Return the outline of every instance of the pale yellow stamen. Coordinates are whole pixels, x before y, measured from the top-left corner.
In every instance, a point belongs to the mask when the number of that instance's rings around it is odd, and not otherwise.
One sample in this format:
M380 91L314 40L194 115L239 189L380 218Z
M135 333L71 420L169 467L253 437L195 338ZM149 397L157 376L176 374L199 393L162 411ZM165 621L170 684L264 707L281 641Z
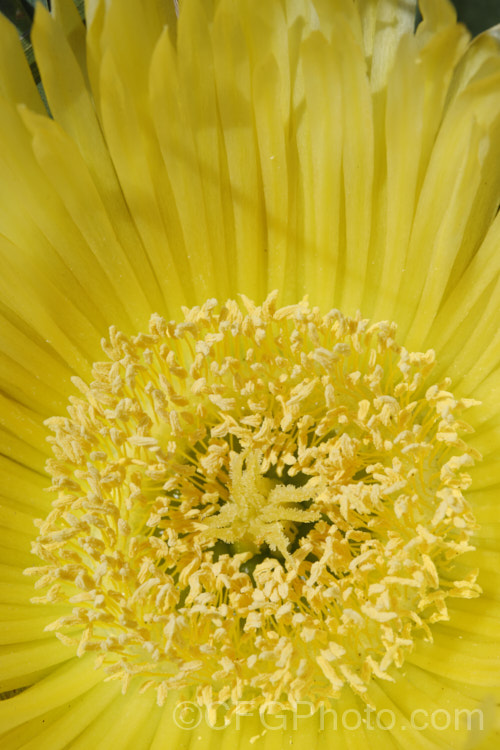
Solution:
M112 678L122 680L124 691L135 676L156 689L161 704L171 688L195 686L200 703L250 701L262 707L275 700L292 707L300 700L332 702L346 685L363 697L372 676L388 680L419 638L431 638L431 623L447 618L447 598L477 596L474 573L457 578L454 559L468 549L474 521L463 493L471 482L464 470L478 457L460 437L469 430L458 414L474 402L454 399L447 382L433 383L434 352L410 353L396 343L395 325L347 318L334 310L324 316L305 302L278 310L272 294L260 308L244 298L245 311L233 300L218 309L216 301L185 311L181 324L152 316L149 333L128 338L114 329L104 347L109 361L95 364L91 385L76 381L83 397L72 398L68 417L50 419L55 457L49 464L56 498L33 549L47 564L29 571L39 577L36 586L44 592L36 601L70 603L74 609L48 627L80 654L93 650Z

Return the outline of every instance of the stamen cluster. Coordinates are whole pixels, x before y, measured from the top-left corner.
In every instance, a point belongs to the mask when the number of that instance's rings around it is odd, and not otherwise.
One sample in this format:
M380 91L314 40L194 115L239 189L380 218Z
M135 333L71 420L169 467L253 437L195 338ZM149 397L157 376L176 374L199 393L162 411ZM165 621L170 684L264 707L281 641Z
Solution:
M470 429L458 416L474 402L454 399L446 382L433 383L434 352L411 353L396 343L396 325L349 318L334 310L324 315L304 302L277 310L273 293L260 308L247 299L218 306L214 300L184 312L184 322L168 322L154 314L149 333L130 338L113 329L103 347L109 361L95 364L92 384L76 383L83 396L72 398L68 416L49 419L55 456L48 466L56 498L33 549L47 564L33 570L44 602L70 602L74 609L48 627L81 654L93 650L112 678L127 684L135 675L157 689L160 704L170 690L192 686L200 703L252 701L261 707L275 700L293 707L299 700L332 701L346 685L363 697L372 675L389 681L418 638L431 638L430 624L447 618L447 598L478 595L473 573L462 579L455 571L455 558L468 549L474 520L463 494L471 481L464 470L477 456L460 437Z

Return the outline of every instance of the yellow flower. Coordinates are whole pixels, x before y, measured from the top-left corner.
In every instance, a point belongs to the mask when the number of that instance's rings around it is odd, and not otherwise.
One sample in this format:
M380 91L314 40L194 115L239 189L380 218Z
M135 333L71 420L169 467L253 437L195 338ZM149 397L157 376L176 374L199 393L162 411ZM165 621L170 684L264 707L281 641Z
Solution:
M1 489L0 514L0 745L7 750L228 748L278 750L306 743L312 748L497 748L500 736L500 516L499 493L500 283L500 48L492 33L471 41L446 0L420 0L423 22L414 30L415 2L392 0L182 0L179 18L167 0L87 0L85 28L70 0L54 0L52 15L39 6L31 36L51 116L46 113L12 27L0 16Z

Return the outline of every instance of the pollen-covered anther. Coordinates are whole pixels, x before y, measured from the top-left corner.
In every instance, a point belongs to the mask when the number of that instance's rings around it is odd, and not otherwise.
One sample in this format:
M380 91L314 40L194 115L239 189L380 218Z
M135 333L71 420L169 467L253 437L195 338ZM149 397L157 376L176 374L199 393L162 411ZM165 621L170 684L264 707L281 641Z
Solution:
M37 601L68 603L68 612L48 627L80 655L90 650L126 691L131 679L142 679L144 689L155 687L161 704L171 689L194 687L200 703L249 701L262 708L276 700L291 708L302 700L332 703L346 687L364 697L371 679L391 680L418 639L432 638L432 623L448 618L447 599L478 595L473 571L459 575L454 560L468 549L475 522L464 495L471 481L465 470L479 457L462 439L470 429L461 419L461 412L475 403L453 397L449 381L433 382L434 352L410 353L396 343L396 326L349 318L334 310L324 315L304 302L277 310L275 293L260 308L246 298L184 310L184 322L168 322L154 314L149 333L130 338L112 328L103 348L109 360L95 364L91 384L76 383L81 395L71 399L67 417L49 419L55 457L48 464L55 500L33 549L46 564L31 570L43 595Z

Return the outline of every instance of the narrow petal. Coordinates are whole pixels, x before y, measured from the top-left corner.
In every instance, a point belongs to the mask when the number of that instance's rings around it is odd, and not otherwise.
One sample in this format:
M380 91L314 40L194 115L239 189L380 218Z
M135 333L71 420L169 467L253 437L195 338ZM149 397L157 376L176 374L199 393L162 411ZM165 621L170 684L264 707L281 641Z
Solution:
M0 702L0 732L5 732L48 711L66 704L84 693L92 687L102 681L103 674L94 668L94 659L90 655L81 659L71 658L64 664L51 670L50 674L36 684L9 700ZM69 652L65 649L66 657Z

